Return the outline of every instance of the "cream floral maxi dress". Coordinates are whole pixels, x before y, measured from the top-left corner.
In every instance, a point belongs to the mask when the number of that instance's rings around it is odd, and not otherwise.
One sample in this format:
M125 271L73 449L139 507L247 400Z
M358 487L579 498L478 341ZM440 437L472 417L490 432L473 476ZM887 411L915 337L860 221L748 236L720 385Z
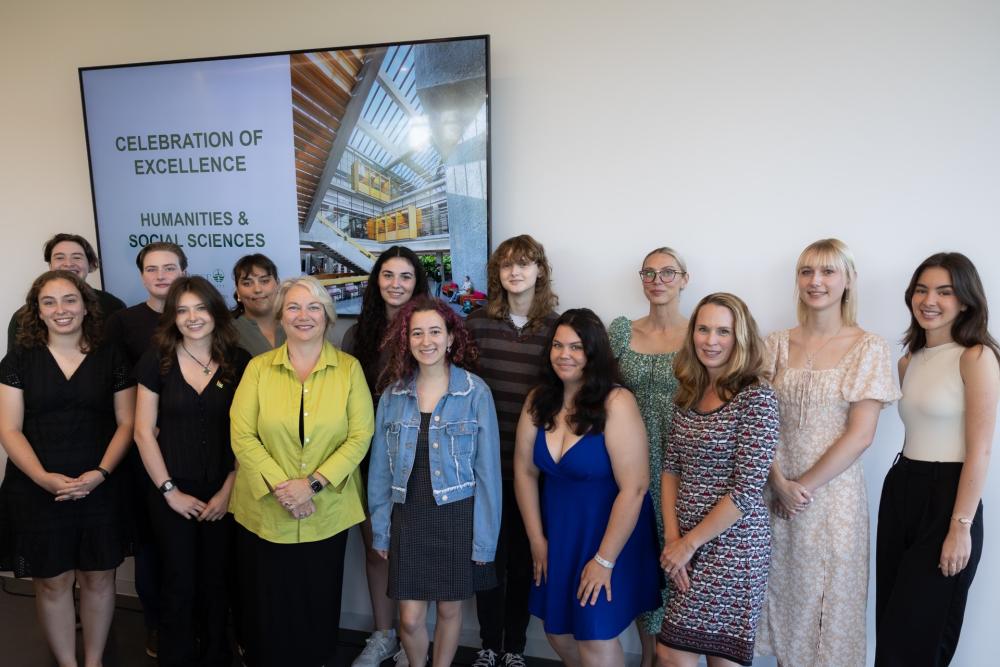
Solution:
M775 655L782 667L863 667L866 659L866 611L869 564L869 513L862 467L860 460L815 492L812 506L788 522L772 514L772 557L767 596L755 651L759 655ZM781 430L775 461L787 479L797 479L814 464L845 431L850 403L868 399L881 401L884 407L901 396L893 380L891 352L884 338L866 332L833 369L815 370L788 367L789 330L772 333L766 340L774 387L780 404Z

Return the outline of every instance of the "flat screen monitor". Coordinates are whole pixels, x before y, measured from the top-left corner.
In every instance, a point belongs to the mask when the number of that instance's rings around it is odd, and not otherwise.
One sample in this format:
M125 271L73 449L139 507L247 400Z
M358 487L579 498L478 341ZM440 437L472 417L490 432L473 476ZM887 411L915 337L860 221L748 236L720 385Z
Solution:
M135 260L139 249L152 242L175 242L188 257L188 273L206 276L230 300L234 299L233 264L241 257L259 252L274 261L282 278L306 274L317 276L335 300L339 314L358 314L372 268L379 255L398 244L415 251L430 279L430 289L464 313L484 305L490 222L489 36L466 37L277 53L83 68L79 71L103 285L131 305L147 299Z

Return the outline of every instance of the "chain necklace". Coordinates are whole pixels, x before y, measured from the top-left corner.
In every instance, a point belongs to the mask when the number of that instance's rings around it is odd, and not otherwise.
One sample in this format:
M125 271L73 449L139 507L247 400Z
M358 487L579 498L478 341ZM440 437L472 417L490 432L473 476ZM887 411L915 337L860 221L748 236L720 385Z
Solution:
M181 346L190 358L196 362L200 366L201 366L205 375L209 375L211 372L210 366L211 364L211 357L208 364L204 364L187 349L185 344L182 342Z
M839 336L845 326L842 324L838 330L810 354L803 339L803 347L806 357L806 370L812 370L815 357L834 339Z

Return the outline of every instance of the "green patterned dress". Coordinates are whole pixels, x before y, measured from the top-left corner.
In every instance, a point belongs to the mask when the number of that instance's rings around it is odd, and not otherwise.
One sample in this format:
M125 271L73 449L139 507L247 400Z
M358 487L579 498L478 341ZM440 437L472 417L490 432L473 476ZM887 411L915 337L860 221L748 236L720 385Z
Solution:
M678 385L673 372L674 352L662 354L641 354L631 349L632 323L627 317L619 317L612 322L609 332L612 349L619 362L620 372L625 385L635 395L649 440L650 483L649 490L655 511L659 544L662 551L664 533L660 499L662 463L665 442L670 429L674 410L673 397ZM664 587L661 592L663 605L657 610L642 614L639 618L639 625L643 632L654 635L660 632L669 587Z

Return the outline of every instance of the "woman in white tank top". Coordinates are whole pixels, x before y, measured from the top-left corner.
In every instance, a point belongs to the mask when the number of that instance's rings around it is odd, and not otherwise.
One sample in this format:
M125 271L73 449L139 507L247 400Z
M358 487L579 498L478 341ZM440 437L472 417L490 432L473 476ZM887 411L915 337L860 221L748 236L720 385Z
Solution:
M899 410L905 426L904 450L886 476L880 502L876 557L876 667L938 665L949 665L957 647L967 596L982 552L983 536L981 495L985 483L1000 390L1000 348L988 331L988 309L981 281L972 262L960 253L938 253L925 260L916 270L904 295L911 311L911 324L904 338L908 353L898 362L903 394Z

